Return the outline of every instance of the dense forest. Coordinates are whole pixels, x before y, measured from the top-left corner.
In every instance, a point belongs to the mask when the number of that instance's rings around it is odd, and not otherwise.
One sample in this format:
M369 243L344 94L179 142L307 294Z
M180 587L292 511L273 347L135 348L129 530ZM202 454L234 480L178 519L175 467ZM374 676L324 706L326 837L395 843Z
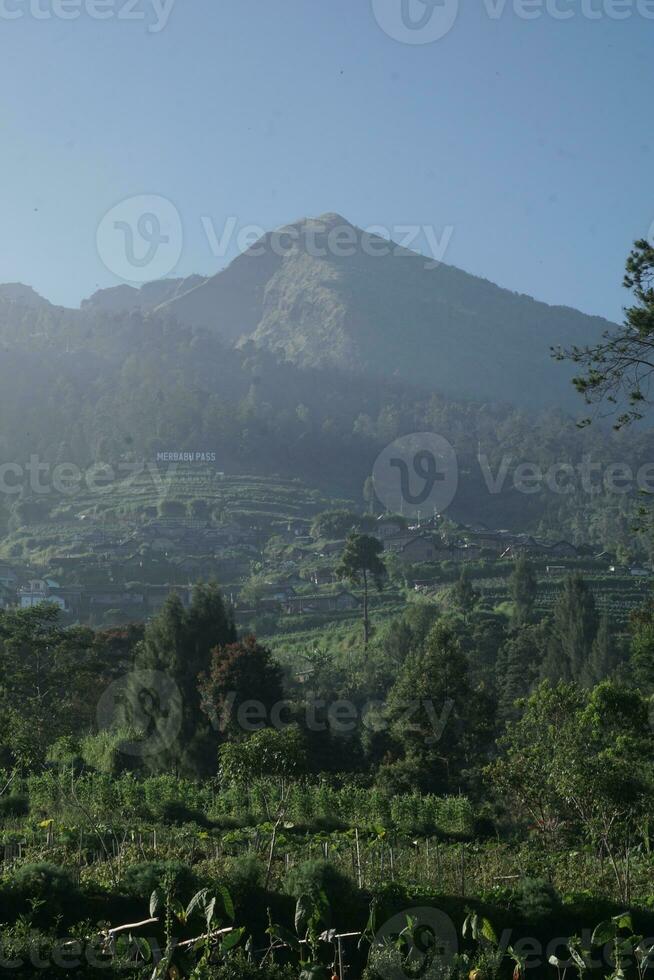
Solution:
M642 496L635 475L652 460L654 437L648 430L615 433L607 421L582 431L568 414L554 410L535 413L505 405L454 399L398 381L373 379L363 374L353 385L351 376L335 370L301 369L249 344L239 349L227 347L208 331L180 327L177 323L135 312L112 314L47 307L38 310L6 302L0 309L0 343L4 346L0 367L4 427L0 447L0 463L25 463L33 453L42 463L116 464L122 460L154 461L158 451L215 451L218 469L228 472L270 474L301 478L307 484L364 504L364 486L377 456L386 445L407 432L433 431L447 438L455 448L459 462L459 491L449 514L453 519L559 536L605 549L638 544L633 532ZM534 464L546 472L550 467L575 467L577 475L560 493L551 482L530 493L516 491L514 473L519 464ZM584 482L578 474L583 465L627 465L635 477L626 493L607 492L600 471ZM17 499L5 494L5 521Z

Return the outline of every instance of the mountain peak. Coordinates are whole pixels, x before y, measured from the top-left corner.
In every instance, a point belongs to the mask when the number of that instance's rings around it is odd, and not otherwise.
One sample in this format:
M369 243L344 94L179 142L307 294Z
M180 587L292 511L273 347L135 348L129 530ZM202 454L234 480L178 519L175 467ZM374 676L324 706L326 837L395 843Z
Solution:
M346 369L380 378L393 377L431 386L445 394L538 407L553 404L577 404L568 373L551 360L550 349L574 340L580 346L594 343L611 324L572 310L550 307L442 263L433 269L425 256L363 232L338 213L329 212L313 217L306 217L264 235L255 245L206 282L165 304L165 313L187 327L214 331L225 343L240 343L244 338L302 367Z
M0 300L3 300L16 303L22 306L34 308L40 308L51 307L50 303L30 286L22 283L15 282L13 283L0 284Z
M335 212L327 212L317 216L306 216L288 224L284 225L277 229L277 233L293 229L300 232L305 232L309 231L318 232L328 232L335 228L354 228L355 226L340 214Z

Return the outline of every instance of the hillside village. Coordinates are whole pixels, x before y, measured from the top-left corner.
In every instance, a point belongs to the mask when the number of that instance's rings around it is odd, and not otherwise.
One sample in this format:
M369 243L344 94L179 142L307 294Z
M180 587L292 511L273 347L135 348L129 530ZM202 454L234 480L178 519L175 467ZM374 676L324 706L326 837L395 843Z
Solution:
M258 502L251 487L238 495L240 509L234 504L216 510L214 486L204 488L206 499L196 495L203 490L201 481L187 502L166 500L158 509L150 505L133 514L109 513L88 507L73 514L54 510L46 523L17 528L3 541L0 553L0 608L28 608L44 602L57 604L65 620L99 626L146 621L155 616L173 591L187 607L197 581L217 581L233 606L238 626L267 634L288 631L312 617L318 622L352 618L360 608L359 591L337 577L336 569L350 529L369 534L381 541L388 577L384 589L370 600L379 615L407 599L436 598L454 583L465 565L482 596L492 605L503 600L513 561L524 554L533 562L541 583L540 600L547 607L566 573L580 569L598 594L598 603L621 617L642 601L643 586L652 574L651 566L619 562L617 555L562 540L545 542L528 533L459 524L439 514L414 523L397 514L358 514L351 503L310 495L292 510L275 499L289 489L257 480Z

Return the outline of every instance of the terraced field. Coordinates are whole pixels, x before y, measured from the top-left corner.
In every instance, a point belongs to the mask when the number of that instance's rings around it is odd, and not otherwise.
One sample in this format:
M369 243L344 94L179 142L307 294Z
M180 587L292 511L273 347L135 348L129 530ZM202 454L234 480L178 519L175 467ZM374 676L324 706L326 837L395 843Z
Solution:
M132 473L123 468L114 479L103 482L98 475L96 487L89 474L73 494L46 494L34 502L33 512L0 543L0 556L39 563L58 553L72 551L85 554L83 540L88 532L100 527L106 540L119 540L136 531L143 522L160 516L162 504L172 506L180 515L186 515L194 501L203 501L214 520L259 528L264 534L284 530L289 520L306 525L307 531L313 515L327 509L352 506L350 501L330 497L297 481L278 478L223 474L214 468L203 466L152 463Z

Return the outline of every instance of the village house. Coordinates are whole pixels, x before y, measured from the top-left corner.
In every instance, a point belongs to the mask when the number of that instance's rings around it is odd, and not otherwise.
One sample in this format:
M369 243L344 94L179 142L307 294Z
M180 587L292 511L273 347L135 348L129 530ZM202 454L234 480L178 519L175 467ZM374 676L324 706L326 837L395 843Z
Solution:
M310 581L313 585L318 586L333 584L337 579L336 573L332 567L317 567L310 574ZM301 584L307 584L306 582Z
M477 532L468 535L469 542L475 544L482 550L491 552L498 556L507 550L507 548L515 542L516 536L512 534L507 530L500 530L498 531L485 531Z
M271 526L271 533L280 538L286 542L293 542L299 537L307 537L307 521L302 519L291 519L283 523L276 523Z
M104 586L100 587L91 587L86 590L86 596L89 612L93 613L99 610L106 610L111 608L122 609L136 607L141 609L144 605L144 596L142 591L134 590L129 590L119 586Z
M443 555L447 555L450 560L461 561L475 561L481 559L482 548L476 544L463 542L455 545L448 549L446 546L440 546L437 550L437 556L435 560L443 560Z
M193 556L187 556L173 561L174 568L181 574L195 581L200 580L207 580L215 577L217 564L216 559L212 556L195 557Z
M58 584L50 579L32 579L25 586L21 586L18 591L19 606L23 609L31 608L46 603L57 605L61 610L65 610L65 600L57 595Z
M409 542L420 536L408 531L403 531L403 532L383 539L383 552L399 554Z
M20 608L25 609L32 608L44 604L54 604L62 611L76 616L80 614L82 596L84 591L81 586L61 586L55 581L51 579L32 579L24 586L19 589L17 594Z
M437 560L437 547L435 541L430 536L424 535L419 535L406 543L398 553L400 560L404 562L432 562Z
M562 540L553 544L548 547L548 553L560 557L578 557L578 549L573 544L566 540Z
M287 584L279 582L265 582L261 590L261 597L262 601L266 601L278 603L282 603L294 597L296 593L294 588Z
M303 596L294 596L285 603L284 608L286 613L293 614L316 612L327 612L349 610L359 607L359 600L351 592L343 591L335 594L326 594Z
M377 520L373 535L384 542L385 540L399 535L406 531L406 522L399 518L389 517L385 515L381 515Z

